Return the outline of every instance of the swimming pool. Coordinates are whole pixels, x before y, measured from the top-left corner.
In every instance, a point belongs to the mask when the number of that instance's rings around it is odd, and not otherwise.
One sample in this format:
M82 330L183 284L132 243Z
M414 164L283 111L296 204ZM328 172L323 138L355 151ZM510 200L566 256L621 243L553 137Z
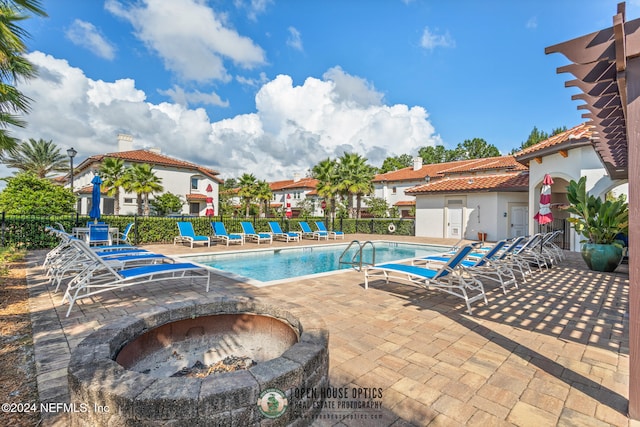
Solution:
M269 285L304 276L325 274L351 268L349 265L339 264L340 256L349 244L340 244L336 245L320 245L290 248L231 252L222 254L206 255L183 258L219 270L222 274L259 286ZM380 241L374 241L376 264L425 256L445 252L448 248L442 246ZM372 258L372 252L371 245L364 245L363 262L370 262ZM348 253L355 252L356 248L352 247Z

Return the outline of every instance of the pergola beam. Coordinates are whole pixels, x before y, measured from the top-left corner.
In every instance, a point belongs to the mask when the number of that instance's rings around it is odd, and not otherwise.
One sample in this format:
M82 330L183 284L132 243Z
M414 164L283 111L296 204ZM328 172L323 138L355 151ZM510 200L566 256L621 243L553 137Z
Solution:
M612 179L627 179L629 183L629 366L629 396L628 415L633 419L640 420L640 184L640 178L628 173L629 169L637 173L640 169L640 18L626 23L625 4L620 2L612 21L612 27L545 48L545 53L561 53L573 63L559 68L557 73L570 72L576 79L565 82L565 87L577 87L584 93L572 96L573 100L581 100L586 103L577 107L581 110L589 110L581 116L590 120L597 136L593 145Z

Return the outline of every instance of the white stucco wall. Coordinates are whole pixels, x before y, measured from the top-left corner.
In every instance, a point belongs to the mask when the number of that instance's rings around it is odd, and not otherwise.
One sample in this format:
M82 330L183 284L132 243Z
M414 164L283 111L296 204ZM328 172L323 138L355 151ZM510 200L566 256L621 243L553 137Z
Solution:
M529 184L529 198L528 198L530 217L534 215L538 211L541 186L545 174L550 174L555 181L560 181L552 186L552 203L554 194L566 193L566 186L570 180L578 181L583 175L587 178L586 187L588 193L602 198L607 192L617 188L619 192L624 192L627 188L626 181L618 180L612 180L608 175L599 157L592 146L584 146L567 151L567 158L558 153L543 157L541 163L532 160L529 164L530 179ZM572 250L576 251L580 250L580 237L573 231L569 239ZM535 233L537 222L530 218L529 225L529 234Z
M218 200L219 186L217 182L193 170L178 169L156 166L152 169L161 180L161 184L164 188L163 194L170 192L180 197L184 204L182 208L182 214L189 214L189 204L186 200L186 195L192 193L197 193L207 196L206 188L210 183L212 187L211 197L213 198L214 211L217 215L219 213ZM120 215L134 215L137 211L136 198L136 194L125 193L121 189L120 198ZM94 175L92 170L88 169L81 174L74 177L74 186L76 189L91 185L91 181ZM83 196L80 213L84 214L88 214L88 198ZM191 190L191 180L192 176L198 178L198 188ZM204 215L206 211L206 203L202 202L201 207L200 215ZM129 199L133 199L133 203L125 203L125 198ZM130 166L126 162L125 167ZM154 199L152 195L149 199Z
M446 237L447 227L447 200L452 199L463 200L463 218L462 231L465 239L476 240L479 232L487 233L487 240L492 241L508 238L510 231L509 204L527 204L527 192L483 192L483 193L420 195L416 196L416 236L442 238ZM507 212L507 217L503 216Z

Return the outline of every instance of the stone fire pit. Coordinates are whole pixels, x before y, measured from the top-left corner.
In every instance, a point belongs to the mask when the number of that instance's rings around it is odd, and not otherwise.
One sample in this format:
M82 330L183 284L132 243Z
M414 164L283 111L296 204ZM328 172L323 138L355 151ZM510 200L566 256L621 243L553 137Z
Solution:
M72 426L154 425L252 425L267 420L273 425L299 424L301 419L311 419L321 406L322 395L305 397L306 401L290 405L296 389L321 389L328 386L328 334L320 318L299 319L294 313L300 312L299 307L291 306L284 308L277 302L259 301L247 298L220 298L206 304L176 303L104 327L90 335L78 345L72 354L68 370L71 403L80 409L71 414ZM250 361L239 369L193 377L180 375L180 371L193 366L220 366L222 359L235 360L242 358ZM274 411L266 413L267 397ZM289 407L283 411L277 410L283 408L283 402L289 402Z

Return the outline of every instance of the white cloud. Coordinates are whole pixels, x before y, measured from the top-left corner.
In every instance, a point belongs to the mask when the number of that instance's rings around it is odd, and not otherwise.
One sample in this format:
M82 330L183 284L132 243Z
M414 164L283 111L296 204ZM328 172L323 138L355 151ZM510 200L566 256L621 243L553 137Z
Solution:
M63 151L72 146L78 151L78 163L91 155L117 151L116 135L121 132L133 134L135 148L157 146L165 154L213 168L221 172L223 177L237 177L245 172L254 173L258 178L270 180L291 178L294 172L304 173L323 158L340 156L345 151L356 152L368 158L371 164L379 166L388 155L416 154L420 147L442 142L429 121L425 108L402 105L384 105L380 94L365 80L348 74L338 67L328 70L322 79L309 77L302 85L294 86L290 76L281 75L263 85L256 95L256 113L242 115L212 123L203 108L187 108L185 103L148 103L144 92L136 88L134 80L124 79L113 82L94 81L66 62L38 51L26 55L40 70L39 77L21 84L18 88L33 99L32 111L26 118L30 126L14 131L15 137L53 140ZM175 86L172 90L176 98L192 96Z
M448 32L442 35L435 34L426 26L421 37L420 45L424 48L431 50L435 49L437 47L455 47L455 42Z
M287 45L297 50L302 51L303 51L303 45L300 32L294 27L290 26L288 29L289 33L289 36L287 40Z
M77 45L85 48L102 58L110 60L114 59L116 50L112 43L107 40L94 25L88 22L77 19L75 19L71 25L66 31L65 34L67 38Z
M528 29L536 29L538 25L536 16L532 17L526 22L525 27Z
M239 0L234 0L234 5L239 9L247 9L247 15L250 20L255 21L257 20L257 15L265 12L267 7L274 1L270 0L251 0L247 1Z
M197 90L190 92L186 92L181 87L175 86L173 88L163 91L158 91L159 93L170 97L175 102L181 105L186 106L190 104L212 105L216 106L227 107L229 106L229 101L223 101L217 93L203 93Z
M231 80L224 63L227 59L246 69L251 69L266 62L264 51L250 39L241 35L227 25L225 16L217 13L199 0L143 0L135 4L124 5L116 0L107 0L104 7L113 14L126 20L132 24L135 30L135 35L152 51L159 55L167 68L185 80L201 82L216 80L226 82Z

